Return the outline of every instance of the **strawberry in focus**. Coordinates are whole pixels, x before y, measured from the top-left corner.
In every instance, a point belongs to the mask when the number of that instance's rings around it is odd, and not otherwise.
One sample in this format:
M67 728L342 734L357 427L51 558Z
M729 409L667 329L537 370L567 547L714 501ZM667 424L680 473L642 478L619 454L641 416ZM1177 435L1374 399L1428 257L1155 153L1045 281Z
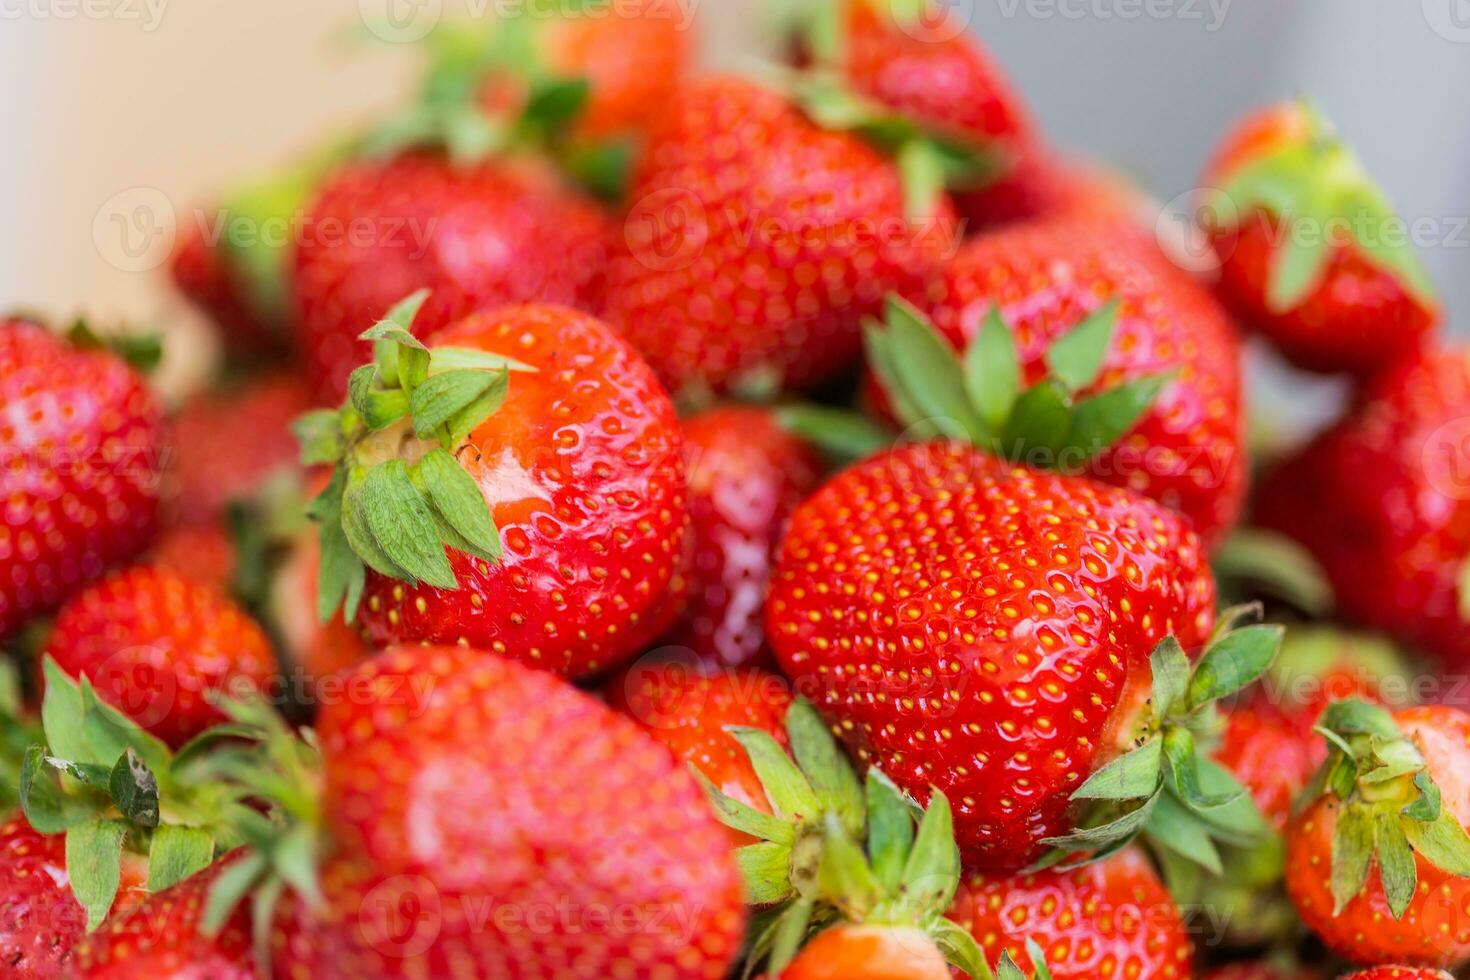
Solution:
M458 643L576 678L618 665L665 631L678 608L668 595L682 559L687 520L682 438L672 404L645 363L602 323L585 314L554 306L516 307L470 317L440 332L428 349L407 332L425 298L422 292L399 306L368 335L380 340L379 360L354 372L353 396L341 412L317 412L302 421L307 462L336 464L332 481L310 510L322 526L320 616L325 622L344 601L348 623L359 622L371 646L403 642Z
M672 755L618 715L554 677L466 648L398 647L357 668L349 680L365 696L325 706L318 721L325 779L321 797L328 837L321 877L323 903L315 914L300 906L280 923L273 957L278 978L353 975L389 978L449 975L456 970L513 980L565 973L609 977L621 969L634 980L671 976L717 980L725 975L740 945L744 911L728 836L710 815L694 781ZM535 909L570 910L564 923L545 930L527 918ZM492 913L482 921L461 914L472 902ZM588 910L623 909L611 921ZM675 928L665 917L673 909L685 916Z
M606 257L611 234L607 219L596 205L567 188L541 165L527 161L494 161L457 165L433 153L415 152L389 160L352 162L327 179L311 203L291 270L299 342L319 400L331 404L344 395L349 374L365 360L370 349L357 335L405 296L424 287L433 291L416 328L422 338L476 311L527 302L562 304L594 312L601 308Z
M1293 103L1273 107L1248 118L1226 141L1206 173L1205 184L1215 189L1203 200L1206 228L1220 258L1220 292L1230 305L1295 364L1314 371L1368 373L1420 346L1442 319L1440 301L1407 236L1407 228L1353 154L1311 106Z
M211 700L222 695L242 696L262 690L276 674L276 661L266 634L234 602L207 585L158 568L137 566L114 573L78 593L59 610L44 650L68 676L89 678L102 699L175 748L209 727L227 720Z
M4 521L0 525L0 636L12 633L30 617L53 609L85 582L141 552L158 528L160 482L167 446L161 407L139 376L120 358L105 350L76 348L33 322L0 319L0 444L6 456L0 468L0 499L5 501Z
M633 182L624 239L611 261L606 316L647 359L674 393L688 386L725 391L770 378L796 389L833 377L858 356L862 317L879 311L885 293L913 287L950 246L956 229L952 209L944 194L915 191L906 201L905 184L894 164L853 134L822 130L782 95L734 77L714 77L687 84L666 105Z
M819 483L823 462L807 445L787 432L768 409L732 406L709 410L684 421L684 434L688 459L689 505L693 554L682 622L661 640L664 645L685 648L710 668L733 668L767 661L762 615L774 553L789 514Z

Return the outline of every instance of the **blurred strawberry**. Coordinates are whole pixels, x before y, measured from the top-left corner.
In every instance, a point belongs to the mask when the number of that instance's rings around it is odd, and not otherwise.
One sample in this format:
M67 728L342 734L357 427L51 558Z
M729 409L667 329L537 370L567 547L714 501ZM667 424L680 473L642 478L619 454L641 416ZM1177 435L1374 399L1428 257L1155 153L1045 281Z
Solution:
M595 312L601 307L610 227L599 207L565 187L542 165L524 159L458 164L431 153L412 153L385 160L349 164L325 182L310 207L292 270L291 287L297 306L298 337L318 399L335 403L346 393L348 374L371 356L371 347L358 336L403 297L423 287L433 291L415 327L423 338L474 312L525 302L557 303Z
M271 322L253 308L247 296L247 288L231 264L226 248L217 241L211 241L207 229L197 224L184 224L179 231L180 238L170 261L169 271L174 284L184 297L209 316L220 332L230 358L249 361L272 359L281 355L286 341L284 327Z
M1206 173L1205 183L1213 188L1200 203L1221 260L1221 293L1240 314L1298 366L1317 371L1373 372L1388 361L1414 350L1437 327L1443 313L1432 283L1413 250L1407 228L1348 147L1310 106L1294 103L1272 107L1246 120L1227 140Z
M113 565L127 561L147 546L156 531L166 447L162 414L158 401L128 364L108 350L75 347L32 322L0 319L0 500L4 500L4 520L0 524L0 637L12 633L32 616L53 609L83 584Z
M955 228L952 208L940 187L918 180L906 183L895 165L852 133L825 131L781 95L736 78L719 77L686 84L664 108L629 197L634 203L610 270L607 315L677 394L683 388L729 390L762 382L804 387L835 375L858 356L862 317L879 311L885 293L913 287L951 245Z
M1388 370L1361 390L1349 415L1269 473L1257 492L1256 515L1259 524L1295 539L1312 551L1333 586L1341 616L1352 622L1389 633L1409 645L1437 655L1448 669L1470 666L1470 597L1465 574L1470 554L1470 433L1470 359L1464 350L1427 351Z
M727 407L710 410L685 421L684 430L689 466L689 503L694 551L683 620L662 643L684 648L709 667L736 667L768 660L761 614L774 551L790 511L817 485L823 465L813 450L785 430L770 410L751 407Z
M234 586L237 569L237 551L235 542L225 522L217 521L209 524L176 524L163 531L148 554L146 563L208 586L221 593L229 593Z
M58 613L44 650L68 676L89 678L102 699L175 748L226 717L209 700L216 695L242 696L259 691L276 673L275 659L265 634L234 602L210 587L161 569L138 566L113 574L76 594Z

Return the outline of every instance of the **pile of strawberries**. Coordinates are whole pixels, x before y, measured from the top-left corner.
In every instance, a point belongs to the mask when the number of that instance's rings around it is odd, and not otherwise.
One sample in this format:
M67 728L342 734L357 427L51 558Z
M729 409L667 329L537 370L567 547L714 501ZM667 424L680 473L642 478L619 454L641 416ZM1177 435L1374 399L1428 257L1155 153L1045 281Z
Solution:
M1251 118L1213 158L1197 203L1209 274L1181 270L1141 194L1052 149L996 65L940 4L825 0L781 21L788 61L755 79L696 76L679 3L649 1L443 26L423 43L424 84L401 109L184 221L173 283L217 324L225 366L211 389L169 408L145 380L148 344L0 319L0 764L0 976L18 978L777 980L1439 979L1470 961L1470 720L1458 705L1470 653L1470 353L1441 342L1439 302L1385 197L1314 109L1290 104ZM1246 330L1302 369L1349 376L1354 394L1340 421L1287 455L1248 445L1241 357ZM284 244L250 233L278 221L295 230Z

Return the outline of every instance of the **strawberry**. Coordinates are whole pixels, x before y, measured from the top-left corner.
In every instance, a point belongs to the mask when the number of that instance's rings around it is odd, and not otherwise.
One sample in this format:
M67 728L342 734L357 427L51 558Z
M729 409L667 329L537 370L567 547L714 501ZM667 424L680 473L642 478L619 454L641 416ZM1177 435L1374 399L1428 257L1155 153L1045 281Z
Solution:
M64 837L39 834L21 816L13 816L0 825L0 927L0 965L5 966L5 975L16 980L46 980L59 977L71 958L74 945L84 936L88 915L70 892ZM141 881L135 862L125 866L116 907L120 910L132 904Z
M210 238L205 228L195 224L185 224L179 231L179 239L170 258L168 270L173 284L186 299L210 318L220 332L228 357L248 362L278 359L288 344L284 329L252 305L248 287L233 264L226 246Z
M74 959L66 975L81 980L155 980L162 977L184 980L254 980L258 975L252 955L250 915L242 907L212 936L202 931L205 903L214 884L244 857L238 853L166 889L154 893L126 914L114 916L98 931L76 945Z
M1319 980L1320 975L1316 973L1297 969L1287 972L1267 962L1247 962L1231 964L1214 968L1203 974L1203 980Z
M269 641L259 627L227 597L208 586L158 568L137 566L117 572L83 590L61 607L44 650L68 676L89 678L101 697L170 745L179 746L226 717L209 700L224 693L243 694L261 689L277 672Z
M205 584L222 593L228 593L233 586L236 573L237 548L224 521L203 524L177 524L167 528L161 533L148 553L145 564L172 572L191 580Z
M1270 472L1258 492L1257 523L1295 539L1312 551L1332 585L1344 618L1385 632L1437 655L1453 669L1470 663L1470 621L1465 616L1463 570L1470 555L1470 497L1464 481L1469 459L1463 420L1470 412L1470 358L1463 349L1423 353L1390 369L1362 390L1348 416Z
M1344 980L1454 980L1450 975L1441 970L1395 966L1378 966L1367 970L1356 972L1344 978Z
M265 616L281 644L283 658L306 682L338 674L366 659L371 650L359 631L346 623L340 610L324 623L318 618L316 597L319 589L320 545L317 535L307 533L293 537L288 554L272 574L265 599Z
M1302 104L1285 104L1255 114L1230 135L1209 168L1204 183L1214 188L1202 201L1201 212L1220 258L1220 292L1241 316L1298 366L1317 371L1374 372L1384 363L1413 350L1436 328L1442 316L1439 299L1409 240L1408 230L1354 155L1312 108Z
M1101 863L1075 869L1045 871L1013 877L975 874L964 879L949 915L979 941L987 958L995 960L1005 951L1024 969L1033 963L1027 940L1046 955L1047 966L1055 980L1088 980L1095 977L1191 978L1193 950L1178 907L1142 854L1130 848Z
M1393 714L1360 700L1345 700L1329 706L1318 724L1328 734L1332 752L1287 830L1286 887L1304 922L1339 956L1356 963L1401 962L1426 967L1450 967L1470 960L1470 927L1463 912L1470 899L1470 842L1462 824L1470 815L1470 714L1442 706L1411 708Z
M1273 655L1278 631L1263 627L1211 635L1213 584L1195 536L1182 519L1140 496L1081 478L1016 468L956 442L910 444L845 471L797 509L783 543L767 609L767 629L780 667L840 731L860 759L881 765L898 784L922 799L934 785L956 800L956 832L968 865L1013 870L1040 858L1048 842L1064 849L1092 850L1126 841L1148 813L1064 837L1077 826L1074 793L1123 806L1157 796L1161 739L1171 742L1171 767L1193 773L1173 784L1167 818L1220 805L1214 795L1231 792L1228 777L1196 759L1194 728L1210 719L1209 702L1243 687ZM1208 641L1196 681L1183 652ZM1227 785L1202 791L1194 778ZM1220 674L1222 658L1235 666Z
M745 668L703 677L678 660L637 665L607 686L607 703L671 751L677 759L698 771L703 779L728 797L762 812L771 812L758 774L738 741L730 733L731 728L756 729L770 734L784 748L786 744L785 721L792 699L785 680L777 676ZM738 845L752 842L752 838L743 832L731 831Z
M141 552L156 531L165 443L161 408L140 377L118 357L104 350L75 348L32 322L0 320L0 493L6 505L0 529L0 636L12 633L30 617L53 609L86 581Z
M953 975L944 956L931 938L919 929L910 927L839 925L819 933L780 974L780 980L950 980Z
M840 372L858 354L861 317L877 311L886 291L912 287L953 241L954 221L950 204L934 186L902 179L895 166L854 134L822 130L782 95L735 78L715 77L685 85L664 107L632 186L625 236L610 265L607 315L675 391L688 386L726 390L773 378L794 387L806 387Z
M278 923L273 960L277 977L337 976L412 977L464 974L513 980L568 972L581 976L722 978L739 948L744 917L737 874L726 835L704 806L695 783L669 753L626 720L558 679L472 649L395 647L353 671L348 683L360 696L323 706L317 731L322 751L320 896L286 908ZM248 879L218 894L222 908Z
M173 419L173 432L178 449L171 460L171 477L179 518L183 523L204 524L220 519L229 504L259 495L272 479L283 473L295 473L298 454L290 424L313 404L305 381L292 374L283 372L252 378L235 388L207 392L189 401Z
M714 408L685 421L684 430L688 458L689 502L693 555L682 623L662 641L691 651L699 661L713 667L738 667L768 659L761 618L773 555L788 516L803 497L817 487L823 464L813 450L785 430L771 411L753 407Z
M601 209L566 189L538 164L508 160L456 165L435 153L414 151L386 161L351 162L325 181L310 206L290 274L300 344L319 398L332 403L345 393L349 373L363 361L369 348L357 340L363 326L384 315L395 302L418 288L434 290L417 326L423 337L473 312L525 302L561 303L595 312L600 308L610 230Z
M968 370L981 370L986 383L967 382L958 370L945 369L943 384L926 368L884 370L885 357L872 357L886 399L894 401L894 387L905 387L914 412L898 412L907 425L943 417L957 419L966 435L1014 458L1089 472L1110 483L1131 488L1185 513L1208 545L1218 542L1239 516L1245 489L1240 347L1233 325L1209 295L1166 261L1154 245L1118 220L1071 219L1027 225L978 237L934 273L914 299L950 346L964 350ZM1070 434L1058 440L1054 385L1069 386L1081 400ZM1034 386L1017 401L1016 359L1022 382ZM927 338L894 340L905 349ZM896 350L912 364L917 352ZM1087 398L1113 392L1088 405Z
M428 349L407 332L425 298L420 292L365 335L381 341L379 360L354 372L353 395L341 413L317 412L302 424L307 463L336 463L333 480L311 509L322 525L321 606L324 621L345 597L347 622L358 622L375 647L400 642L461 643L576 678L618 665L665 630L677 605L665 600L683 555L686 512L682 441L672 404L645 363L597 319L562 307L530 306L473 316L441 332Z

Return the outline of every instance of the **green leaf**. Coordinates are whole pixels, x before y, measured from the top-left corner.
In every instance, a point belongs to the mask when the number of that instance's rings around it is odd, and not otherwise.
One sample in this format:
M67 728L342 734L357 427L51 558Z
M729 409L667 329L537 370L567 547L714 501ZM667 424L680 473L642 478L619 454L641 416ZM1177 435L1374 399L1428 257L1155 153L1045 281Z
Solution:
M1395 723L1391 714L1383 708L1356 698L1350 698L1334 702L1327 707L1318 719L1317 728L1341 737L1349 737L1362 734L1373 735L1385 741L1402 740L1404 736Z
M1332 865L1330 875L1331 890L1335 904L1334 915L1339 915L1349 902L1359 894L1366 885L1373 856L1376 833L1373 815L1367 808L1359 806L1346 806L1340 811L1332 839Z
M943 199L947 182L947 168L942 152L932 141L921 138L906 141L900 146L895 161L903 190L905 214L910 221L921 221L934 214L936 207Z
M1211 558L1218 579L1246 580L1312 616L1325 618L1334 608L1334 594L1323 570L1312 554L1293 540L1277 533L1258 529L1240 529L1231 534Z
M803 699L796 699L788 710L786 721L789 742L793 756L814 791L824 811L836 813L853 836L862 836L865 819L865 802L864 791L851 764L838 745L836 740L811 704Z
M829 814L826 819L825 836L818 876L819 890L822 898L838 907L847 918L860 920L884 897L881 885L875 876L862 850L846 833L836 815ZM908 880L909 867L905 868L905 879ZM911 854L910 867L914 863Z
M453 451L476 429L500 409L507 395L507 376L502 371L481 396L450 417L446 423L445 432L440 441L444 448Z
M47 762L44 747L37 745L28 748L23 755L18 790L21 805L27 820L34 829L43 834L61 833L68 828L97 816L106 805L100 800L74 797L64 793L56 770Z
M523 122L547 131L554 131L571 123L584 110L590 95L590 84L586 78L549 79L534 86L523 114Z
M928 927L929 935L949 963L976 980L993 980L993 976L979 944L968 930L949 919L941 918Z
M1403 828L1411 846L1432 865L1448 873L1461 877L1470 877L1470 836L1448 808L1442 807L1437 818L1432 823L1405 819Z
M996 980L1028 980L1012 958L1009 951L1004 951L996 968Z
M140 727L137 723L98 698L89 679L84 676L80 683L84 713L83 718L84 733L93 753L93 758L111 766L131 748L153 773L168 771L173 757L166 744Z
M1185 806L1169 795L1162 795L1158 801L1144 831L1152 841L1217 875L1221 875L1224 871L1219 852L1205 826Z
M1417 867L1414 855L1396 812L1377 812L1375 820L1376 850L1382 886L1395 921L1402 918L1414 896L1417 883Z
M922 419L931 423L947 436L968 441L978 438L983 432L983 425L968 398L956 352L916 308L896 296L890 296L887 302L888 350L898 383L904 388L906 399L922 413Z
M1168 764L1169 783L1176 796L1193 811L1214 809L1232 803L1237 798L1236 794L1215 796L1205 794L1200 783L1199 767L1200 761L1193 733L1187 727L1175 725L1167 728L1163 735L1164 756Z
M988 434L1003 432L1021 389L1022 376L1021 365L1011 332L1005 323L998 307L993 306L983 321L979 331L966 351L963 364L965 389Z
M895 892L899 886L914 842L915 829L909 805L899 788L877 768L869 768L866 780L868 838L867 845L873 871L886 892Z
M430 296L432 291L426 288L414 292L397 303L371 328L363 333L359 339L370 341L389 340L397 344L411 348L426 349L424 344L411 334L411 328L423 306Z
M786 819L815 819L821 811L820 803L813 788L805 776L771 735L759 729L732 726L725 730L744 748L761 783L776 815Z
M345 448L340 414L337 410L323 409L302 414L292 424L292 431L301 449L300 461L303 466L332 465L339 460Z
M806 937L815 909L815 904L811 899L799 898L778 918L768 961L768 968L770 976L778 976L793 960Z
M1057 382L1047 379L1024 391L1016 401L1002 435L1002 454L1014 461L1047 468L1054 467L1058 461L1058 451L1063 445L1072 425L1071 414L1064 389Z
M1045 955L1040 946L1033 938L1027 938L1025 942L1028 956L1031 961L1033 972L1033 980L1053 980L1052 974L1046 963Z
M505 371L491 372L475 370L459 370L437 374L425 380L413 393L411 407L415 434L424 439L433 435L451 419L484 397L493 386L498 388L498 401L503 404L508 384L508 375Z
M729 796L719 789L691 763L690 768L720 822L730 828L759 839L784 845L789 848L794 839L794 829L791 823L749 806Z
M1161 794L1156 793L1138 807L1100 825L1080 828L1065 836L1044 839L1043 843L1050 845L1064 852L1081 851L1094 851L1106 848L1111 848L1136 837L1146 824Z
M894 434L878 423L856 412L812 404L795 404L780 407L775 412L778 423L789 432L818 449L828 456L843 462L855 461L869 457L891 446L894 441Z
M84 736L82 721L83 707L80 688L76 681L68 675L48 653L43 659L44 692L41 711L43 728L50 752L59 757L81 762L97 762L110 764L113 760L94 756Z
M160 815L159 787L155 776L130 746L119 759L111 771L108 786L110 794L118 809L128 821L138 826L151 828L158 826Z
M492 562L498 562L502 554L502 543L484 494L472 476L445 449L437 448L424 456L417 465L428 500L434 511L450 526L469 548L463 550Z
M1125 801L1151 797L1158 791L1162 778L1162 740L1152 737L1141 746L1115 759L1091 775L1072 795L1073 800L1085 799Z
M921 435L940 434L935 426L925 418L924 412L912 401L903 385L894 357L891 333L871 318L863 327L864 345L868 362L882 389L886 393L895 416L900 422Z
M120 883L122 851L127 828L122 822L114 820L97 820L75 826L67 831L65 845L67 873L74 896L87 913L87 932L94 931L104 920L111 908Z
M1094 457L1115 444L1132 430L1145 415L1174 375L1169 373L1148 376L1132 380L1080 401L1073 408L1065 438L1067 444L1085 453L1088 458Z
M217 936L234 911L270 868L267 856L258 852L251 852L231 863L218 874L210 887L200 927L201 933L208 937Z
M1189 686L1189 703L1193 709L1235 694L1260 678L1278 653L1284 634L1284 627L1271 625L1241 628L1225 634L1207 648L1195 670Z
M932 790L929 804L920 823L902 878L902 892L905 902L920 913L941 914L949 908L958 887L961 868L959 851L955 841L951 807L945 794L936 788Z
M515 373L538 373L538 368L493 352L470 348L443 347L437 346L431 351L431 359L428 373L430 377L455 370L471 370L490 371L503 370Z
M1071 391L1082 391L1093 385L1101 374L1116 327L1120 301L1112 300L1086 318L1074 328L1054 342L1045 353L1049 375Z
M767 841L740 847L735 852L736 863L741 875L747 903L756 906L775 904L784 900L791 895L793 890L790 880L791 847Z
M1152 690L1152 714L1156 725L1162 725L1174 709L1183 699L1189 685L1191 669L1188 657L1175 637L1171 635L1157 644L1151 654Z
M1278 315L1287 313L1297 308L1321 285L1333 252L1324 227L1306 228L1309 234L1302 235L1291 216L1282 221L1282 240L1277 244L1265 297L1268 310Z
M154 830L150 844L147 888L151 892L162 891L204 869L213 862L215 854L215 842L211 833L199 828L166 824Z
M310 510L312 517L320 523L317 611L319 620L324 624L330 622L337 609L343 607L345 622L354 622L365 579L364 563L353 548L344 530L343 499L347 481L346 468L340 465L334 471L329 485L312 504Z

